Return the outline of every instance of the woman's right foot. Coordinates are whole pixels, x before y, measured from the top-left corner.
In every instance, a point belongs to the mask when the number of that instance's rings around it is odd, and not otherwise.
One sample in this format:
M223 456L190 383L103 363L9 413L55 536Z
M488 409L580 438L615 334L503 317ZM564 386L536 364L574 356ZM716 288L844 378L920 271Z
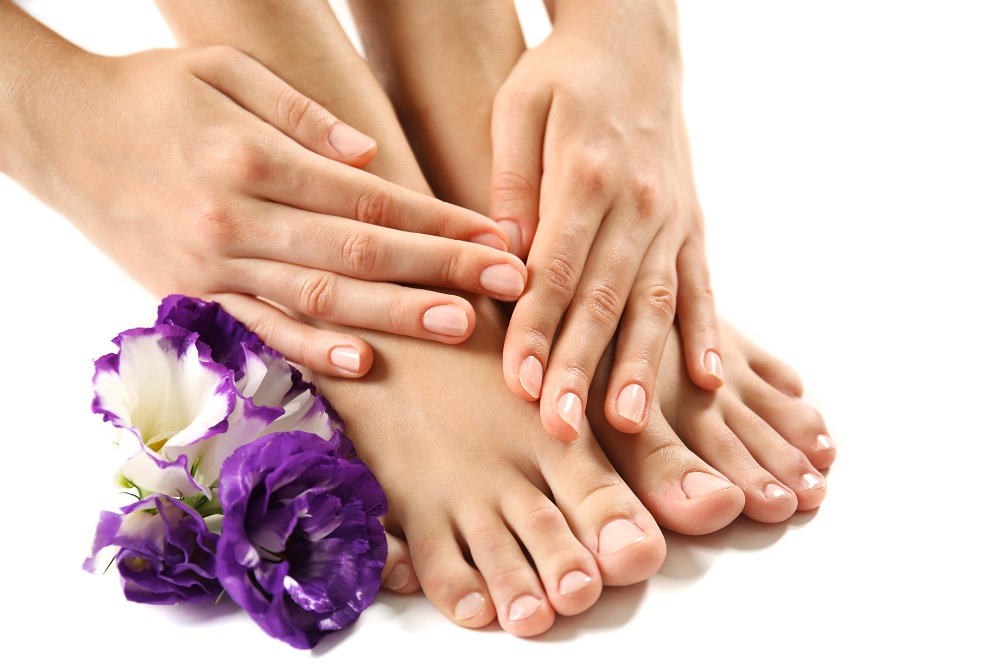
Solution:
M551 627L555 614L575 615L595 604L603 585L627 585L645 580L661 567L666 545L654 518L620 478L589 431L571 444L554 439L542 429L535 405L521 401L506 388L500 363L504 324L492 303L479 306L475 333L458 348L417 340L365 334L379 353L377 366L364 378L347 381L318 377L316 383L346 419L348 433L390 498L387 530L406 542L391 540L391 556L382 580L387 588L407 592L421 586L429 599L447 618L464 627L484 627L496 617L505 630L519 636L535 636Z

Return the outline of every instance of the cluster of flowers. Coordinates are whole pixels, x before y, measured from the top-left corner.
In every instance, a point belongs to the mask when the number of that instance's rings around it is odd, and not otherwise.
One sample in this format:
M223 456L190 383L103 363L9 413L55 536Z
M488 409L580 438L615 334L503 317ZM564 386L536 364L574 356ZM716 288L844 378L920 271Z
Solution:
M113 341L120 350L96 360L93 411L120 429L119 445L122 461L117 480L137 501L114 512L102 512L87 570L96 571L99 553L111 548L127 600L160 605L216 601L227 594L272 636L299 648L313 648L324 634L349 626L376 597L386 556L386 537L378 518L387 511L385 494L366 465L356 456L338 415L294 367L216 304L173 295L161 302L155 326L124 331Z

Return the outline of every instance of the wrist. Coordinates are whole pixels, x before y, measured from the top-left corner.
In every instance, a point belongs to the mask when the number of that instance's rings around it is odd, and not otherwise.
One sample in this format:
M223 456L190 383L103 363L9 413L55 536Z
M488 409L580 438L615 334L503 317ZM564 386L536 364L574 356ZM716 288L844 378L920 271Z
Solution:
M680 53L677 10L675 0L640 0L608 2L604 0L545 0L553 26L553 35L573 35L606 44L610 48L654 48L659 50L674 63L680 65Z

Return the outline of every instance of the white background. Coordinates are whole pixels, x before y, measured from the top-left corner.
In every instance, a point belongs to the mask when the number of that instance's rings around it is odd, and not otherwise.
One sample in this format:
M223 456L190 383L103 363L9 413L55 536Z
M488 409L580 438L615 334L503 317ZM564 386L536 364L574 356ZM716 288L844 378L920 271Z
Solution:
M59 217L0 176L0 267L4 491L0 572L6 623L0 653L2 663L78 661L86 655L128 664L300 663L318 658L338 663L400 663L429 656L441 663L605 663L639 659L662 663L830 663L950 659L950 663L997 663L996 491L998 472L998 225L1000 221L1000 11L996 2L852 0L833 2L681 0L682 39L686 62L686 103L720 312L799 370L807 384L807 399L822 409L840 450L822 509L773 527L741 521L713 536L694 538L668 534L668 562L648 583L608 591L591 611L577 618L560 618L552 631L537 640L515 639L495 628L473 632L452 626L422 597L381 596L354 627L324 641L314 653L298 652L270 638L233 607L183 608L144 607L123 601L115 575L92 576L80 571L99 511L108 501L113 432L89 410L92 359L108 351L117 331L152 322L156 302ZM94 50L114 54L173 44L149 0L25 0L24 5L58 31ZM523 2L531 43L547 29L530 2Z

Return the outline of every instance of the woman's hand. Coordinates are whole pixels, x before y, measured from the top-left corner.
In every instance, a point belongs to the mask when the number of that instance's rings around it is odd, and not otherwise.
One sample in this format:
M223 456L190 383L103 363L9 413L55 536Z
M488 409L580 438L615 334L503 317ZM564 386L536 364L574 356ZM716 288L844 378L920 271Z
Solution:
M695 384L711 390L723 384L718 332L706 260L702 218L694 186L688 143L680 102L680 61L674 13L664 2L594 3L579 0L554 7L554 30L547 40L524 54L495 97L492 127L494 156L490 213L506 231L513 252L528 259L529 284L512 313L504 350L504 372L509 388L525 400L541 399L542 420L550 433L567 441L576 437L582 428L589 388L599 360L618 329L614 367L605 401L606 418L621 432L638 432L645 426L661 355L676 312L683 335L688 370Z
M394 284L418 284L484 294L507 301L519 297L527 275L522 262L506 252L506 239L495 221L394 185L359 169L375 155L374 141L341 122L246 55L225 46L145 52L121 58L106 58L80 52L66 67L25 89L34 107L25 115L30 147L19 160L21 181L68 217L141 283L159 295L177 292L216 300L285 356L321 373L355 378L368 372L372 349L358 337L314 329L290 316L286 310L341 324L452 343L463 341L475 326L473 308L461 297Z

